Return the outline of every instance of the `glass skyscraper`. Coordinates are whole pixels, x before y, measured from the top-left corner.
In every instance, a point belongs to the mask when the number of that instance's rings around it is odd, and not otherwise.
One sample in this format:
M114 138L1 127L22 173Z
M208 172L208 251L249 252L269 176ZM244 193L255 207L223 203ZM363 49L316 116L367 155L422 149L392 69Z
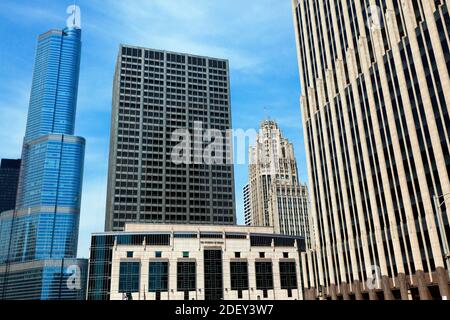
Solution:
M74 25L61 30L51 30L39 36L27 124L22 153L22 162L15 210L2 213L0 219L0 298L7 299L77 299L84 298L84 281L79 280L85 276L86 261L76 260L85 145L84 138L73 136L74 132L81 50L81 30L74 21ZM74 285L69 284L71 275Z

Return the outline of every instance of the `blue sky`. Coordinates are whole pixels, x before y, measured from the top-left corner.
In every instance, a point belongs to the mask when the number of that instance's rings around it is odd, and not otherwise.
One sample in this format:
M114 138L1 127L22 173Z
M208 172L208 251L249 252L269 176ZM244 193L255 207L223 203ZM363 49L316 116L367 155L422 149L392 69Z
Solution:
M299 101L300 91L294 33L290 0L229 0L223 1L201 0L78 0L77 4L81 7L83 42L80 83L78 99L76 134L87 139L82 208L80 225L79 256L87 258L91 233L103 231L104 225L112 86L115 63L120 43L229 59L231 70L231 84L233 128L257 129L261 120L268 116L277 120L284 134L294 145L297 157L300 179L307 182L307 172ZM24 134L37 36L49 29L64 27L67 16L65 12L71 1L57 0L0 0L0 121L0 158L19 158ZM238 222L243 223L242 188L247 180L247 165L236 165L235 172Z

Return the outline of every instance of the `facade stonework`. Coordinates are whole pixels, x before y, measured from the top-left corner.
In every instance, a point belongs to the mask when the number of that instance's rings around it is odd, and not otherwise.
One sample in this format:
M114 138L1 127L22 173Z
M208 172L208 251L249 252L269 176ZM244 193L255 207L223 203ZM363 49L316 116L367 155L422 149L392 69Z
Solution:
M293 16L297 42L299 69L302 86L301 104L306 143L311 199L311 211L315 232L310 250L303 254L306 298L355 299L444 299L449 297L450 180L450 132L449 107L450 103L449 2L421 0L415 1L292 0Z
M273 226L276 233L295 235L303 235L309 243L310 222L308 213L309 207L308 188L299 182L296 162L293 145L284 137L277 123L271 120L266 120L261 123L261 127L257 135L255 145L250 147L249 152L250 163L249 168L249 183L247 201L251 215L251 226Z
M305 250L304 238L274 234L272 228L262 227L186 225L169 225L127 224L124 232L94 234L92 240L88 288L88 299L93 300L222 300L302 300L303 296L301 280L300 253Z

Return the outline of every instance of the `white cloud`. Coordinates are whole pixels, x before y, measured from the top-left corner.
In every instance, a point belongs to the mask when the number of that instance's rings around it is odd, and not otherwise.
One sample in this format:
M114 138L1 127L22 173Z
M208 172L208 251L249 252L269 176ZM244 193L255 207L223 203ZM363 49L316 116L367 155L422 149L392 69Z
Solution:
M241 1L232 0L224 1L196 0L173 1L167 0L155 0L113 1L91 1L85 4L90 10L98 12L102 19L94 22L97 31L103 32L103 36L117 42L159 49L163 49L217 57L229 58L231 67L236 70L252 72L261 72L270 63L269 56L266 52L277 48L285 32L279 25L279 18L285 18L287 8L276 4L279 0ZM257 52L253 50L258 46L262 49Z

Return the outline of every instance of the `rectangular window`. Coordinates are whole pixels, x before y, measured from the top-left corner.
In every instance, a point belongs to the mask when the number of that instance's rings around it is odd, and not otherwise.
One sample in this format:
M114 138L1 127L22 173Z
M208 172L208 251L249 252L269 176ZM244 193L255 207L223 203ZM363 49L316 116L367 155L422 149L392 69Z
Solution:
M248 266L247 262L239 261L241 262L230 262L230 270L231 286L231 290L239 291L238 292L238 298L242 300L242 291L247 290L249 290L248 270Z
M235 258L241 258L241 253L239 252L235 252Z
M256 277L256 281L257 289L260 290L266 290L273 289L273 276L272 263L270 262L256 262L255 265Z
M280 273L281 289L287 289L288 291L293 289L297 289L297 282L296 263L294 262L280 262L279 265L280 269Z
M174 233L174 238L197 238L197 233Z
M204 250L204 268L205 290L205 300L219 300L223 299L223 281L222 258L222 250Z
M183 252L183 258L189 258L189 252L185 252L187 251Z
M181 262L181 261L177 263L177 291L188 293L190 291L196 291L196 262Z
M260 252L259 255L260 258L265 258L265 253L264 252Z
M157 258L161 258L162 256L162 252L161 251L157 251L156 253L155 251L155 257Z
M133 258L133 252L132 251L128 251L127 254L127 258Z
M272 237L262 236L251 236L251 246L264 246L271 247L272 245Z
M219 239L223 238L223 234L221 233L201 233L200 236L200 238L218 239Z
M279 237L275 237L274 239L274 243L275 247L294 247L295 245L295 238L289 238Z
M119 293L128 293L139 292L140 272L140 262L122 262L120 263L119 286Z
M149 282L148 286L149 288L149 292L168 292L168 262L149 262Z

